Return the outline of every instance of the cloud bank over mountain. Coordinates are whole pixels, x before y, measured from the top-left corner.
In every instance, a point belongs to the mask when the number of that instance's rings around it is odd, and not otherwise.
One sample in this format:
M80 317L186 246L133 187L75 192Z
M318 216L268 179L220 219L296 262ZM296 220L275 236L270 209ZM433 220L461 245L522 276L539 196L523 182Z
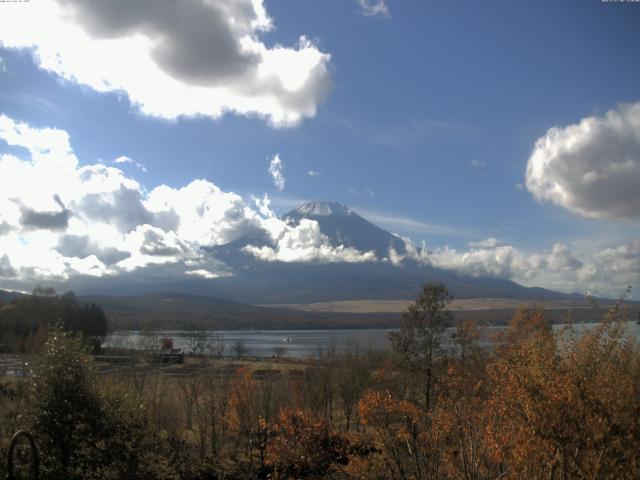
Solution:
M268 197L246 199L235 193L224 191L208 180L197 179L180 188L161 185L148 189L116 167L102 164L82 164L75 155L67 132L54 128L34 128L0 114L0 139L14 148L0 156L0 288L31 288L37 282L58 282L86 277L133 278L215 278L235 275L233 268L212 256L210 248L245 239L239 250L246 258L271 263L389 263L401 268L409 262L458 272L465 275L510 279L526 285L615 296L640 280L640 240L590 250L578 249L570 244L557 243L544 252L528 252L494 238L471 242L465 250L444 246L433 248L396 237L366 221L350 209L334 203L312 202L295 210L294 218L281 219L271 210ZM360 229L345 236L344 228L355 225L359 228L368 223L365 239L377 247L364 247ZM330 226L332 221L336 231L323 231L321 224Z
M359 254L351 250L331 246L313 221L293 227L270 211L268 199L248 201L233 192L225 192L209 181L198 179L179 189L161 185L148 191L117 168L101 164L81 165L72 149L66 132L53 128L37 129L0 115L0 139L12 146L24 148L25 155L3 154L0 158L0 252L3 252L0 279L16 285L37 281L60 281L79 276L114 276L151 267L165 266L163 274L178 277L188 274L209 278L231 274L227 266L217 261L204 251L203 247L224 244L245 236L267 235L278 245L272 254L283 261L349 261Z
M97 91L124 94L144 114L169 119L185 116L205 116L217 118L228 112L265 117L275 126L288 126L315 115L317 107L329 90L331 82L329 70L330 55L320 51L314 43L303 35L291 46L265 44L261 37L274 28L273 19L268 15L263 0L61 0L39 0L27 3L6 3L0 16L0 45L9 48L31 50L38 66L69 81L88 86Z
M582 216L593 218L627 219L640 217L640 130L640 103L622 105L609 111L602 117L593 116L582 119L579 123L563 127L550 128L544 137L537 140L528 162L526 174L526 186L536 199L554 203Z

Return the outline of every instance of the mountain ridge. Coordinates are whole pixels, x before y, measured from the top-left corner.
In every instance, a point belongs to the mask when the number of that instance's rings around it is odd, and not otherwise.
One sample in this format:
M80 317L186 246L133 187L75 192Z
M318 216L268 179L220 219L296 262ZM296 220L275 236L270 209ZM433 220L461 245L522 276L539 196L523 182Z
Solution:
M233 267L236 273L232 276L213 280L208 284L193 280L189 281L190 291L202 294L210 294L247 303L264 305L276 304L326 302L368 298L372 299L401 300L414 298L422 284L428 281L439 281L445 283L456 298L479 298L494 297L517 298L522 300L583 298L583 295L558 292L539 287L525 287L507 279L469 276L423 264L407 255L407 247L404 240L370 222L351 209L336 202L310 201L302 204L280 217L295 227L304 219L318 222L322 234L327 237L332 247L350 247L362 252L374 251L377 261L355 263L259 261L244 250L249 245L274 247L269 238L242 237L226 244L208 248L213 257ZM400 265L388 260L391 248L399 255L405 256ZM171 285L171 289L186 287L185 281Z
M379 227L358 214L349 208L336 202L316 201L307 202L293 210L283 216L284 219L289 221L296 225L304 218L318 222L321 232L328 237L333 247L341 246L350 247L363 252L373 251L379 259L388 257L391 247L400 255L405 254L407 250L405 241L399 237Z
M361 252L375 251L376 260L359 262L290 262L261 260L247 251L247 246L278 248L267 232L238 238L227 244L201 248L213 260L226 264L231 274L216 278L184 277L140 277L135 271L123 272L116 277L83 278L82 282L55 287L61 290L74 289L78 295L138 295L153 292L169 292L219 298L251 305L294 304L362 299L393 300L406 300L415 298L422 284L431 280L445 283L455 298L511 298L525 301L584 298L579 294L569 294L538 287L526 287L506 279L465 275L452 270L445 270L411 259L404 240L370 222L351 209L335 202L312 201L304 203L280 217L294 227L304 219L318 222L320 232L333 247L350 247ZM389 258L391 249L404 258L401 262L392 262Z

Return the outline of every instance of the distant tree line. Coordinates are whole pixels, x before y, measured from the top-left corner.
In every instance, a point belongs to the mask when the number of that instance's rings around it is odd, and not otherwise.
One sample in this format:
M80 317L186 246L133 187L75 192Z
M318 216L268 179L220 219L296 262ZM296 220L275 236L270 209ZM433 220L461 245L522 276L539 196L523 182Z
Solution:
M94 303L84 304L79 303L74 293L70 291L59 296L53 289L37 287L31 295L20 296L5 304L0 301L0 349L4 351L35 352L42 347L47 337L48 330L55 324L66 331L77 334L89 343L93 351L98 351L107 331L107 318L102 308Z

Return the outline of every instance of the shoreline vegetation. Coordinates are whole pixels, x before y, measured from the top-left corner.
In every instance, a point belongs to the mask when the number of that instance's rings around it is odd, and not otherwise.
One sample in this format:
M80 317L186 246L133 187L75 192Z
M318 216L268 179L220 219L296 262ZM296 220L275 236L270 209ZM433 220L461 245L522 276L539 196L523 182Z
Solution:
M496 338L493 350L480 347L477 322L458 323L453 338L457 346L455 353L446 352L437 335L451 322L450 297L444 285L428 284L402 315L388 351L374 352L351 347L342 352L324 350L315 358L297 360L277 358L255 361L243 357L242 347L235 344L237 359L190 355L182 365L164 363L153 355L120 369L89 356L95 345L89 335L55 322L48 326L38 352L29 356L29 375L0 376L0 455L6 456L10 435L19 428L32 432L40 451L42 479L271 479L299 478L332 479L471 479L572 478L634 479L640 477L640 351L635 341L624 336L623 322L631 320L622 300L610 308L594 329L580 337L571 324L556 331L543 310L519 309ZM161 339L163 348L170 349L169 339ZM6 475L4 464L0 462L0 476Z

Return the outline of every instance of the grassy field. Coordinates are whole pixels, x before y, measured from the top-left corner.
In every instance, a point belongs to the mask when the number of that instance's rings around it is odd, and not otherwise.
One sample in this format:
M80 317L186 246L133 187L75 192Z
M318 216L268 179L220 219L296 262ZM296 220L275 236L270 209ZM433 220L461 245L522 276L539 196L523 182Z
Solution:
M313 312L358 313L399 313L404 311L413 300L382 300L362 299L360 300L352 300L310 303L306 304L290 304L270 305L274 307L290 308L302 311ZM546 309L565 309L592 308L591 304L585 300L580 301L574 300L544 300L538 301L502 298L477 298L473 299L456 299L448 306L451 311L471 311L505 309L515 309L521 306L536 307Z

